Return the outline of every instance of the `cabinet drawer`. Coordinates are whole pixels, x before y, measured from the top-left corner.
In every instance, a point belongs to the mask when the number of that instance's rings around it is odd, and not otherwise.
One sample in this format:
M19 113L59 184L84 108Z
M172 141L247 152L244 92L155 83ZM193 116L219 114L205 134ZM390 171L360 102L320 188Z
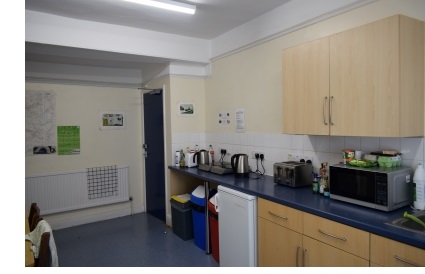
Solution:
M355 228L332 221L307 213L303 213L303 234L340 249L365 259L369 260L369 249L370 243L369 239L370 235L369 233Z
M258 216L275 223L301 233L302 231L302 212L292 208L282 205L266 200L260 198L258 201L258 205L257 209L258 211Z
M303 265L309 267L368 267L369 263L368 259L361 258L350 253L336 248L319 241L313 239L305 236L303 236Z
M399 266L403 267L412 266L425 266L425 250L411 246L386 238L373 234L371 234L371 262L379 265L392 267Z

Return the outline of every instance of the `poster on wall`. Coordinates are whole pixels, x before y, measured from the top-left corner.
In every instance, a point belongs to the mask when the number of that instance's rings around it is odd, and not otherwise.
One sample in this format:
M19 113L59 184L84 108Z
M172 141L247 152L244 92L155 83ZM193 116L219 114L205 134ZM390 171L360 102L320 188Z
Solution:
M55 93L52 91L33 91L29 90L25 92L25 155L27 156L31 155L54 154L56 153L56 126Z
M237 109L236 112L236 118L235 116L236 122L236 132L239 133L245 133L245 119L244 115L245 111L244 109Z
M178 115L181 116L194 116L195 114L195 107L193 103L187 102L180 102L178 105Z
M80 154L80 126L58 126L57 129L58 137L57 135L58 145L58 155L73 155Z
M99 128L100 130L109 129L125 129L126 127L125 113L121 111L100 111L99 114Z
M218 122L221 127L228 127L230 124L230 112L228 111L221 111L218 115Z

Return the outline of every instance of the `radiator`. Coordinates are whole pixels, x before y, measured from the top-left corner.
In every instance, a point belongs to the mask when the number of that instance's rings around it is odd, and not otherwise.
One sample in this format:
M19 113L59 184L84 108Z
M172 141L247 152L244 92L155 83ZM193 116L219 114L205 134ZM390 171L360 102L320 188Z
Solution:
M29 209L31 203L36 202L40 208L41 214L45 215L92 207L121 202L129 201L129 191L128 166L106 166L100 167L89 168L82 170L28 175L25 179L25 208Z

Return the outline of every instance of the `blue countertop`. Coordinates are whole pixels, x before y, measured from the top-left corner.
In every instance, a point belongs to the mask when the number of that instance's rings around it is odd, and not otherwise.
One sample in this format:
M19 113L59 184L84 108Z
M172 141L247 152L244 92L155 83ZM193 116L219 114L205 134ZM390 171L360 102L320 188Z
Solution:
M411 231L385 224L402 217L404 212L412 213L412 209L408 206L391 212L385 212L335 200L313 193L311 187L293 188L281 185L275 184L272 176L263 176L259 179L245 178L236 178L233 174L219 175L205 171L200 170L196 167L188 168L182 168L174 166L169 166L170 170L188 175L214 184L221 185L249 194L262 198L331 220L357 228L362 230L388 238L420 248L425 250L425 234ZM257 177L257 174L249 174L253 177Z

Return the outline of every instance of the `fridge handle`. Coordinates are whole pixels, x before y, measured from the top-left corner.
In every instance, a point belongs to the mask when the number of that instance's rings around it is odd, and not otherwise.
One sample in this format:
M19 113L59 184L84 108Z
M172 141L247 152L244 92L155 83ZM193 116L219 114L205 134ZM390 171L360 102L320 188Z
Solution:
M218 205L219 200L218 195L219 197L219 193L216 193L214 196L214 202L215 206L214 204L215 210L217 212L219 212L219 208Z

